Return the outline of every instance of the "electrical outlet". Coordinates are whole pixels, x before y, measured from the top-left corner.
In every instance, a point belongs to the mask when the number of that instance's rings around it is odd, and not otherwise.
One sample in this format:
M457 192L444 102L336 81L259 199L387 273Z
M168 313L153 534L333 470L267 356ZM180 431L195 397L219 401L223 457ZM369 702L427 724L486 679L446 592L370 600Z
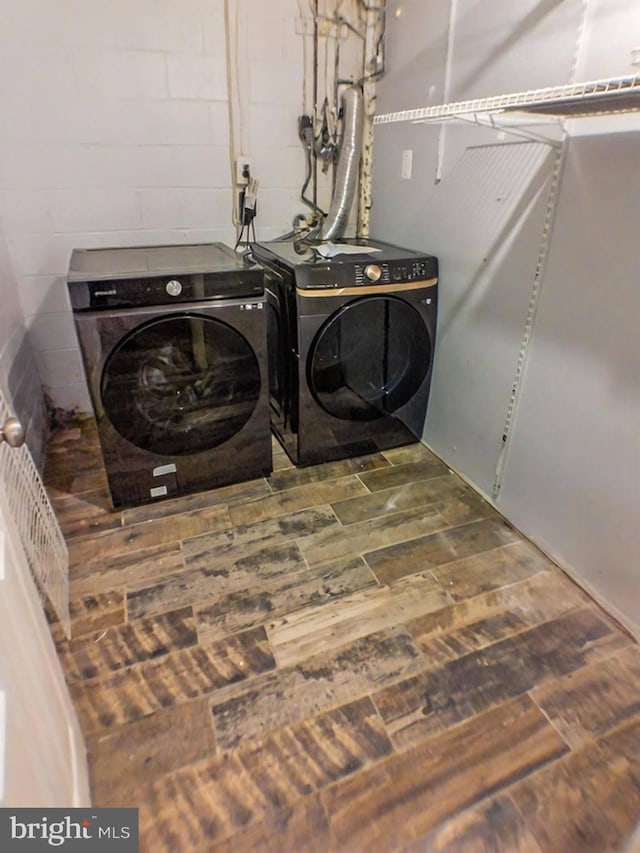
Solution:
M235 165L235 183L239 186L247 186L250 180L251 174L251 160L247 157L241 157L236 160Z
M402 151L401 174L401 179L406 180L411 179L412 173L413 157L413 153L412 149L407 149Z

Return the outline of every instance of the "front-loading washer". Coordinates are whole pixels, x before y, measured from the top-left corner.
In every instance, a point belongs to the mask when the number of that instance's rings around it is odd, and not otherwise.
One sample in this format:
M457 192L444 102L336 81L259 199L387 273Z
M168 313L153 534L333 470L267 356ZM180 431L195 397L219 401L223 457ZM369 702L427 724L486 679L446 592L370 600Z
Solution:
M266 318L263 271L245 262L223 243L192 245L77 250L73 251L67 282L113 504L117 507L138 504L268 475L273 469L269 420Z
M270 400L272 429L294 463L305 465L365 454L419 441L424 431L433 363L437 315L438 263L434 256L373 240L353 239L331 244L287 240L252 244L253 257L265 267L270 359Z

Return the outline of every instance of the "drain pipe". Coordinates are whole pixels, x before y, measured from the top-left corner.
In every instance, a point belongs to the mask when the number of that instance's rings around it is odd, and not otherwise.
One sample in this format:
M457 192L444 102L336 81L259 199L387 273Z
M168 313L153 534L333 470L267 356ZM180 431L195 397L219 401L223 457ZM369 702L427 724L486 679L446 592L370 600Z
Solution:
M350 86L342 95L342 134L339 146L339 153L334 193L328 215L323 227L322 240L336 240L343 236L347 226L357 186L362 142L364 119L362 89L358 86Z

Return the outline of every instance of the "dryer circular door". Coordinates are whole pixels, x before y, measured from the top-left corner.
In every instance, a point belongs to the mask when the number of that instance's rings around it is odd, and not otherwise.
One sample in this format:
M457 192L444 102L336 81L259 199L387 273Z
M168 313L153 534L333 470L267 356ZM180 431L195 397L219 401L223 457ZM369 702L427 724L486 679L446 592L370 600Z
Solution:
M118 433L134 445L155 454L166 456L191 455L220 445L241 430L253 413L258 402L261 384L259 363L253 350L242 334L221 321L208 316L180 314L155 319L134 329L115 346L105 361L100 384L101 401L106 415Z
M349 303L329 317L318 331L311 345L307 362L307 380L315 400L326 412L340 419L356 421L369 421L392 414L406 404L417 392L429 371L432 355L432 344L428 330L419 312L404 300L391 296L372 296Z

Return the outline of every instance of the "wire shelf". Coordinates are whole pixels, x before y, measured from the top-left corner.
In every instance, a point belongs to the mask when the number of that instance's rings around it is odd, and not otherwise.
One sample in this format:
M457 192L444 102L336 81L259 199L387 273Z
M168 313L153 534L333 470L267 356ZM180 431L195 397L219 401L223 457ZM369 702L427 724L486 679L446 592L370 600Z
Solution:
M629 77L614 78L489 97L382 114L374 116L374 124L381 124L401 122L436 122L452 118L491 113L520 112L542 114L559 117L573 117L630 112L640 110L640 74Z
M26 444L15 448L3 441L0 445L0 486L4 491L34 579L44 605L48 599L53 607L67 637L71 636L69 605L68 555L65 542L43 484ZM0 423L4 423L10 412L6 401L0 391Z

